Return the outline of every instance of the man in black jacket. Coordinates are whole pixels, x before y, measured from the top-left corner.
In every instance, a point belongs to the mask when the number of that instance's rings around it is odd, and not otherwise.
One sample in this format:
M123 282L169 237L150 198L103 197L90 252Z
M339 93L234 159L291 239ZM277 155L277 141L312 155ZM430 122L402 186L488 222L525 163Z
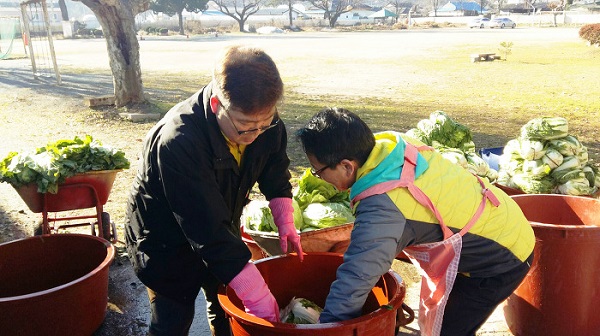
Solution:
M194 302L201 288L207 298L207 311L213 335L230 335L229 324L216 297L219 284L228 284L242 300L248 313L273 321L278 321L278 306L256 267L250 261L251 253L241 239L240 216L251 189L256 184L269 202L279 232L282 249L287 252L288 242L302 259L300 240L293 224L293 214L286 129L278 114L277 105L283 97L283 84L275 63L264 51L252 47L234 46L225 49L217 60L211 82L191 97L173 107L147 134L128 206L126 237L128 252L137 276L147 286L152 312L150 335L187 335L194 316Z

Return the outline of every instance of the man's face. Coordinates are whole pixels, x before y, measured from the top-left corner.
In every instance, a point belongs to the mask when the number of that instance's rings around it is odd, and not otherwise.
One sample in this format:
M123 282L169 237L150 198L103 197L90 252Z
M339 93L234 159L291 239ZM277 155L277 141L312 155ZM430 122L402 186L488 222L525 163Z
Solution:
M276 126L277 122L273 123L277 111L277 107L271 107L252 115L245 115L242 112L232 108L226 109L222 103L218 102L216 116L222 132L232 141L241 145L249 145L261 134L267 130Z
M333 185L337 190L342 191L349 189L355 181L355 166L350 160L344 160L332 166L328 166L318 161L314 156L309 154L307 158L312 168L312 174Z

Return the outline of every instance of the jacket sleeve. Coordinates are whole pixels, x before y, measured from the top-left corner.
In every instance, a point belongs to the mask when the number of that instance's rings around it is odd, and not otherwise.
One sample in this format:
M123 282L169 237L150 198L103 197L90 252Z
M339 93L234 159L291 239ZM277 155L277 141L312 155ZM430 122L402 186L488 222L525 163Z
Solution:
M194 137L173 131L174 136L168 138L157 145L156 153L161 184L166 201L185 237L196 253L198 253L211 272L223 283L227 283L240 272L250 258L250 254L243 241L230 232L227 228L231 218L231 213L219 190L218 183L214 171L214 165L218 158L214 158L206 142L200 141Z
M356 217L349 247L345 254L343 263L337 270L336 279L332 285L319 321L323 323L347 320L361 316L362 308L371 290L383 274L389 270L395 257L403 247L400 243L406 222L404 217L386 194L364 198L357 206Z
M278 129L277 144L272 143L269 145L273 148L273 152L271 152L264 168L258 179L259 188L268 201L277 197L292 197L292 187L290 181L291 176L289 169L290 160L287 154L287 136L286 127L281 120Z

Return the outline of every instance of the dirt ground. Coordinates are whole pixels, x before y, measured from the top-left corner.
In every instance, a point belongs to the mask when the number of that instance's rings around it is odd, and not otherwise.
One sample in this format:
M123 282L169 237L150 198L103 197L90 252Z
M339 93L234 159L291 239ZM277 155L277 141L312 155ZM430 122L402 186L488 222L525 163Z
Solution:
M52 74L34 79L31 73L29 59L0 60L0 157L4 158L9 151L31 150L56 139L71 138L75 135L90 134L104 143L123 150L132 162L132 169L119 172L108 201L104 208L121 229L124 219L124 205L135 171L136 160L145 134L155 121L133 123L119 119L114 112L100 110L91 111L82 103L85 96L103 96L112 94L112 79L108 70L106 47L103 40L59 40L55 42L63 85L57 85ZM349 96L361 93L374 96L386 96L386 88L395 85L395 78L384 70L371 67L368 60L391 53L399 57L403 54L426 53L430 50L466 38L460 29L454 34L445 35L430 41L418 35L408 36L406 43L420 43L421 48L385 48L372 52L375 45L390 38L381 34L353 36L360 41L354 41L329 33L269 37L249 35L211 37L173 38L140 41L143 71L162 72L166 74L176 74L190 69L200 77L208 75L215 51L232 42L252 43L264 47L275 59L283 64L291 60L295 62L293 67L283 67L279 70L290 78L303 78L302 83L293 89L304 94L340 94L340 81L345 82L344 93ZM149 310L144 287L135 277L124 254L121 233L120 240L116 245L120 253L111 267L109 289L109 305L105 321L95 336L145 335L149 319ZM11 186L0 183L0 243L31 236L42 215L31 212ZM339 78L317 73L305 77L301 51L309 47L315 52L309 57L319 57L319 50L341 47L349 43L366 44L372 47L359 50L352 56L364 65L351 75L352 80L347 80L344 69L338 69ZM409 287L407 301L411 307L417 308L418 277L411 265L397 264L397 268ZM499 309L477 335L510 335ZM197 317L191 335L209 335L204 320L204 303L201 297L197 304ZM572 39L577 30L568 29L554 31L554 38ZM160 92L151 90L146 93L155 98L182 95L176 90ZM401 335L419 335L416 322L401 330ZM364 92L365 81L372 86L368 92ZM175 63L164 59L173 59L174 49L177 55ZM521 38L513 32L513 40ZM86 69L85 73L73 69ZM489 34L500 34L496 31Z

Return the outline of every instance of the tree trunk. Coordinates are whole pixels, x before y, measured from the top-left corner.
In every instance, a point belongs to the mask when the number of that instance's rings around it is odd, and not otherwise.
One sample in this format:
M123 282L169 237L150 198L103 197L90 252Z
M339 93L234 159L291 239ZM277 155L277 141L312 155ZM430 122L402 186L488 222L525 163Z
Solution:
M237 20L239 27L240 32L245 32L244 30L244 26L245 20L238 19L240 20Z
M65 2L65 0L59 0L58 3L61 12L62 20L63 21L69 21L68 9L67 8Z
M288 2L289 20L289 24L291 29L293 26L293 14L292 12L293 8L293 4L292 0L289 0Z
M139 44L136 36L134 14L132 10L132 5L126 0L107 1L107 3L101 3L96 0L80 0L93 11L102 26L107 45L110 67L112 72L115 97L115 106L120 107L133 103L140 103L145 101L141 76L141 72L139 52Z
M73 37L72 25L71 24L69 20L68 10L64 0L59 0L58 3L61 13L62 20L63 36L65 39L69 39Z
M185 35L184 31L183 22L183 18L182 11L181 11L177 13L178 17L179 31L180 35Z
M329 20L329 24L330 28L334 28L338 19L341 14L342 13L336 13L332 15L331 14Z

